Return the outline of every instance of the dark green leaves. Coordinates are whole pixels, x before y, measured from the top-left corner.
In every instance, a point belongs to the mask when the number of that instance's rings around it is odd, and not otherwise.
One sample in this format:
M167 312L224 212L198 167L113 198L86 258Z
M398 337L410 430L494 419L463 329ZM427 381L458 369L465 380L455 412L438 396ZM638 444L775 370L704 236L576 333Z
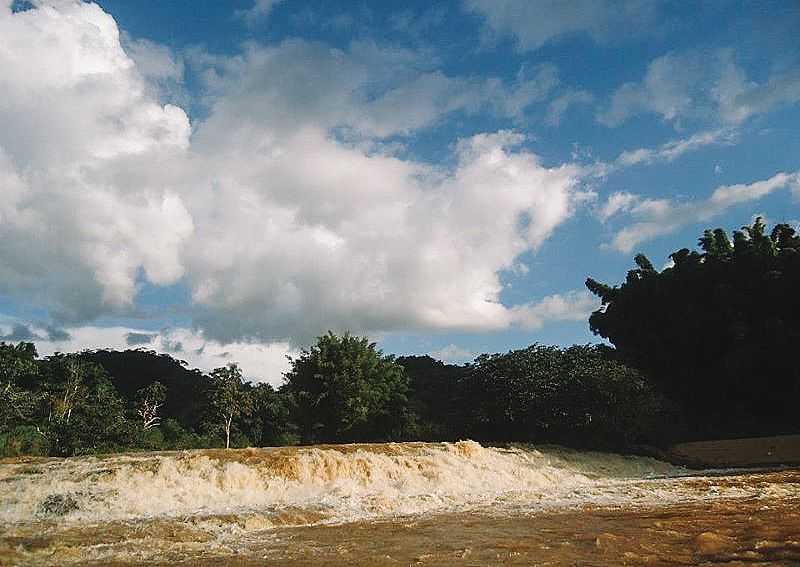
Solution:
M698 241L702 252L680 249L671 255L675 266L660 273L650 271L640 255L635 258L639 269L631 271L622 286L612 288L589 279L586 286L603 300L605 306L591 315L590 329L614 343L623 359L640 370L683 408L698 436L767 434L800 430L795 401L800 397L800 368L793 353L800 342L800 239L789 225L779 224L770 232L761 218L733 233L733 245L723 229L706 230Z
M283 389L290 397L293 417L300 428L303 443L402 439L405 434L410 420L407 408L408 380L401 366L395 363L393 357L383 355L368 339L345 334L340 337L330 332L319 338L314 346L301 352L300 356L292 361L292 368L286 375Z

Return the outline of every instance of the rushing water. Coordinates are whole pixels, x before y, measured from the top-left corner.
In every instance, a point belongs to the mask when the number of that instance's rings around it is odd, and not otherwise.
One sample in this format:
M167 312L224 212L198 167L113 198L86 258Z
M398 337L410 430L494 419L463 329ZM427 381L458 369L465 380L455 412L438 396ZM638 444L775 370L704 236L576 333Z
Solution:
M800 563L800 470L748 472L712 471L696 473L648 458L573 451L557 448L493 448L467 442L434 444L416 443L134 454L66 459L37 459L0 464L0 565L154 565L375 564L398 565L458 564L477 565L497 563L554 565L707 564L730 561Z

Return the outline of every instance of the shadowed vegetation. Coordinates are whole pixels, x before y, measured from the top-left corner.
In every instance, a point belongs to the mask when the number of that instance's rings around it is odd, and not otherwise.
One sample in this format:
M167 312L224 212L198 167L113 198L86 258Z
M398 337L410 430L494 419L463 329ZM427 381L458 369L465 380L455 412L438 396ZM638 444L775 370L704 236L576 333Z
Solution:
M797 403L800 398L800 370L794 350L800 342L800 239L789 225L779 224L769 233L760 218L751 225L734 232L732 242L723 230L706 231L699 240L700 251L680 250L671 255L674 265L658 273L644 255L636 256L637 269L629 271L623 285L613 287L588 279L586 286L602 300L602 307L589 318L591 330L615 344L620 360L646 375L660 390L683 409L690 437L737 436L794 432L800 425Z

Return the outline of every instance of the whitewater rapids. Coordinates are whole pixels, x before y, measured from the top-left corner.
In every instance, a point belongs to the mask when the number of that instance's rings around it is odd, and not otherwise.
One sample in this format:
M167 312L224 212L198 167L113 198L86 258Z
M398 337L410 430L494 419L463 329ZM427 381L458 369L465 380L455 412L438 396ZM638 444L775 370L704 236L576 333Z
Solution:
M452 545L464 538L464 549L483 539L482 552L517 530L514 541L541 535L564 521L565 535L542 540L542 550L552 549L553 542L578 537L590 515L602 511L599 521L606 522L636 513L691 505L714 521L726 510L737 514L751 506L765 511L773 501L780 504L775 513L798 510L800 483L795 472L774 476L726 477L724 471L693 472L651 458L576 451L555 447L486 447L470 441L451 443L401 443L144 453L58 459L20 459L0 464L0 565L96 564L100 565L171 564L182 561L194 565L208 558L237 557L241 565L259 564L259 557L288 562L305 538L317 538L311 553L320 553L326 537L335 556L347 538L366 537L365 546L422 530L392 553L410 552L426 534L449 525L445 537ZM384 554L383 550L354 561L371 564ZM688 511L676 515L680 522Z
M160 517L255 513L280 518L283 511L292 510L294 516L306 514L311 522L346 522L377 517L457 511L489 506L504 508L521 506L558 507L582 503L611 504L647 497L629 481L682 474L683 470L649 458L577 452L562 449L490 448L468 440L454 443L430 444L416 443L186 452L75 458L0 466L0 522L9 524L56 516L63 522L110 521ZM650 493L650 497L661 499L667 495Z

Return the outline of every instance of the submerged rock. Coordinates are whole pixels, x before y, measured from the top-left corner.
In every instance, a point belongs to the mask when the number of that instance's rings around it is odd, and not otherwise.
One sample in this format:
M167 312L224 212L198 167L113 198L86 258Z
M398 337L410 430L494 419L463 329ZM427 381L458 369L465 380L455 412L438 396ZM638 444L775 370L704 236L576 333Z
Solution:
M704 532L695 537L695 544L698 552L702 555L717 555L729 552L737 548L737 543L735 539L725 535L713 532Z
M63 516L80 508L74 496L70 494L51 494L46 497L39 505L37 509L37 514L41 516Z

